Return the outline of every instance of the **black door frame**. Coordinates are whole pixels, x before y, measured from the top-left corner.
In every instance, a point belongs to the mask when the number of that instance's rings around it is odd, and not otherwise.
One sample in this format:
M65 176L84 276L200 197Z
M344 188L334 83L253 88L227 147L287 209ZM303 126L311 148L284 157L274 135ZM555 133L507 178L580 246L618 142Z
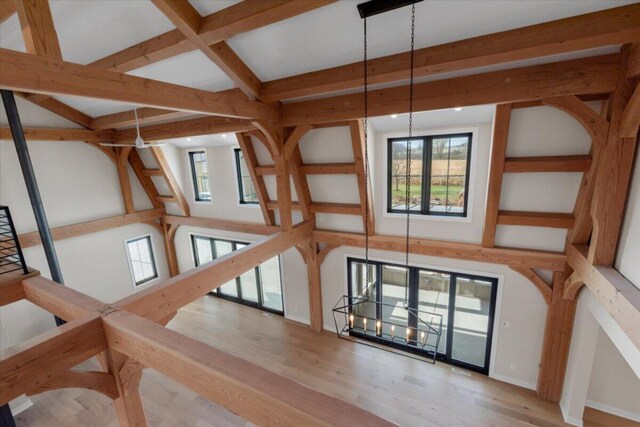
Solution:
M498 284L497 278L415 266L409 266L409 285L408 302L410 307L418 308L419 292L418 279L420 271L427 271L449 275L449 303L447 317L446 344L444 353L438 352L437 356L438 360L473 371L488 375L491 361L491 351L492 347ZM457 292L458 278L465 278L490 282L491 286L490 306L488 316L487 338L485 349L485 363L483 367L452 358L452 348L455 317L455 299ZM393 342L356 331L350 331L351 335L417 354L427 353L419 348L397 342ZM391 262L369 260L369 264L374 265L376 270L375 280L377 302L382 302L382 269L383 265L406 268L404 265ZM348 293L349 297L353 297L353 286L352 267L353 263L365 264L366 260L353 257L347 257L347 271ZM408 327L417 327L417 319L415 315L408 314ZM382 307L378 304L376 312L377 319L382 319ZM415 339L410 342L415 345Z
M284 316L284 298L282 288L282 271L280 261L280 257L278 254L278 261L280 277L281 297L283 310L279 311L269 307L264 306L261 271L260 270L260 264L253 269L256 279L257 298L258 302L245 299L242 294L241 275L235 278L236 290L236 297L222 293L220 287L209 292L211 295L268 312L279 315ZM232 252L237 251L237 245L241 245L248 246L250 243L190 233L190 238L194 261L196 268L199 264L199 258L195 241L197 238L208 239L211 249L212 256L214 260L218 258L217 249L214 242L218 241L231 244Z

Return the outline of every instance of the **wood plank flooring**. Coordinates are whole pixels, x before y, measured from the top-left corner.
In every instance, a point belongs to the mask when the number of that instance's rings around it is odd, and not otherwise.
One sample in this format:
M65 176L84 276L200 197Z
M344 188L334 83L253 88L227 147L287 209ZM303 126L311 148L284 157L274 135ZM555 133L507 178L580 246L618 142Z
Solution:
M317 390L348 401L402 426L565 426L558 405L538 399L534 392L474 374L470 377L452 372L451 366L440 363L433 365L377 349L343 340L328 332L316 333L297 323L230 302L207 296L183 308L168 326L173 329L290 378ZM239 417L158 373L147 369L144 373L141 385L141 392L149 426L243 426L251 425ZM15 417L18 426L118 426L110 399L94 392L72 389L47 392L33 397L34 406ZM585 426L602 427L639 425L588 408L585 417Z

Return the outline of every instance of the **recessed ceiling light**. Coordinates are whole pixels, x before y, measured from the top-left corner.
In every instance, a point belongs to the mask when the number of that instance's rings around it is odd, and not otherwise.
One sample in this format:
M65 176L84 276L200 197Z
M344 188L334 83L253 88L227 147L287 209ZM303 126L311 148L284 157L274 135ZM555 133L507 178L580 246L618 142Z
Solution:
M399 116L397 114L393 114L389 116L392 118L396 118Z
M455 111L458 112L462 110L462 107L458 107L454 108Z
M222 137L225 138L228 136L226 134L222 134Z
M187 141L191 141L191 138L187 138Z

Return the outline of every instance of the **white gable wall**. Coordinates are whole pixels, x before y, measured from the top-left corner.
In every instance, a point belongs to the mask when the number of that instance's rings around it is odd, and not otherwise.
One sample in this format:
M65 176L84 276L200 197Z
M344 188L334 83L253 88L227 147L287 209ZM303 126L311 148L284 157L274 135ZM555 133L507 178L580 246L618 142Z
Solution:
M506 266L482 263L412 255L411 263L450 270L468 271L500 278L500 292L495 325L491 375L497 378L535 389L546 313L546 305L539 291L526 279ZM411 236L477 243L481 241L484 218L491 142L491 123L468 123L463 125L415 129L415 135L473 131L470 219L412 218ZM568 115L550 107L514 110L509 138L508 156L582 154L589 151L590 141L585 131ZM213 204L194 203L187 149L181 149L182 171L185 193L190 202L193 215L263 223L259 208L243 206L238 203L236 171L232 145L206 148L213 184ZM565 212L572 210L580 180L580 174L536 174L532 176L505 176L501 209ZM370 128L370 156L374 187L373 192L377 233L404 235L404 216L386 214L386 137L406 135L405 130L376 132ZM313 129L299 141L304 163L352 162L353 155L349 129L345 127ZM307 278L305 267L297 251L293 249L281 255L286 317L305 322L309 322ZM335 250L327 257L322 267L324 326L331 331L334 327L331 309L341 296L347 293L346 256L364 257L363 249L342 247ZM556 229L498 226L499 244L555 250L563 250L566 231ZM309 187L314 201L349 203L359 203L356 176L339 175L309 176ZM194 266L188 233L194 233L252 241L261 237L181 226L176 236L176 244L181 272ZM318 228L362 232L362 220L355 216L328 214L318 214L317 218ZM372 251L371 256L381 260L402 261L402 254L383 251ZM272 164L261 143L255 142L260 164ZM270 198L276 199L275 178L266 177ZM559 191L545 191L551 182ZM500 327L502 320L511 323L509 328Z
M108 157L96 148L81 142L44 141L40 142L27 142L45 210L51 228L124 214L124 207L115 165ZM153 227L145 224L135 224L127 226L54 242L66 285L108 303L130 295L134 290L124 243L127 239L151 233L160 281L168 276L161 234ZM37 230L32 210L12 140L1 140L0 145L0 204L9 206L18 234ZM52 315L25 301L3 307L0 311L0 321L7 337L3 347L21 343L54 326ZM17 105L24 126L74 127L65 120L18 98ZM50 277L42 245L24 249L27 265L40 271L43 276ZM132 171L130 173L136 207L140 210L153 208ZM4 108L0 108L0 124L7 126Z

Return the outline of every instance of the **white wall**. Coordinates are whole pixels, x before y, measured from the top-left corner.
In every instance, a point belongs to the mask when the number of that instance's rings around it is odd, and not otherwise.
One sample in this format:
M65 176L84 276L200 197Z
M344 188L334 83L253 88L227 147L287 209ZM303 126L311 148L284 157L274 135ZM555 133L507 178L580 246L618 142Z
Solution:
M640 422L640 378L634 372L603 329L599 327L597 350L593 364L587 397L587 406L613 413Z
M499 285L490 376L533 389L537 379L546 311L546 305L539 291L525 278L502 265L411 255L411 264L498 277ZM83 143L37 142L29 145L51 227L119 214L124 211L116 171L110 160L96 149ZM124 239L148 233L152 234L161 277L168 276L161 237L151 226L132 225L56 243L67 285L106 301L117 300L133 291L123 243ZM187 150L168 145L162 149L190 205L192 216L197 216L264 223L259 207L239 204L235 161L232 144L206 147L212 186L212 203L195 203ZM463 126L417 129L415 135L467 131L473 132L470 214L468 219L417 218L412 221L412 236L477 243L481 242L491 143L491 123L470 123ZM589 138L581 127L565 114L548 106L513 111L507 156L582 154L589 151ZM571 212L580 179L580 174L521 174L505 177L500 209ZM386 214L386 138L398 135L403 131L378 133L370 129L369 141L377 233L403 235L404 217ZM1 142L0 147L0 202L11 206L20 233L36 229L11 142ZM353 162L349 129L343 127L311 130L300 142L304 163ZM291 249L281 255L281 261L286 317L308 324L309 316L306 268L297 250ZM332 251L322 266L322 296L325 328L333 330L332 307L346 291L346 256L364 257L363 249L342 247ZM19 342L53 326L52 316L26 303L18 303L2 309L0 317L12 343ZM498 245L563 250L565 230L499 226L496 239ZM308 177L313 201L359 203L356 176ZM640 224L637 212L640 175L636 170L621 246L617 264L626 277L633 277L638 268L630 261L640 249L637 239L632 238ZM182 226L175 237L179 269L184 271L194 267L189 235L193 233L252 242L263 238L259 236ZM362 232L360 217L339 215L318 215L318 228ZM72 126L63 120L49 117L37 108L19 101L25 125ZM41 247L25 250L28 263L48 274ZM134 198L138 209L152 207L134 177ZM402 261L402 254L375 250L370 257L384 261ZM253 143L261 165L272 164L269 154L260 143ZM589 398L606 405L606 399L595 387ZM266 177L270 197L276 199L275 179ZM143 151L143 161L153 168L153 159ZM500 326L504 320L510 327Z
M488 175L488 170L491 141L491 123L482 123L453 127L443 127L414 130L413 135L418 136L457 133L472 132L471 167L469 177L469 189L468 218L424 216L416 215L412 216L410 232L412 236L463 242L477 243L481 241L485 207L485 197ZM387 213L387 139L406 136L406 129L398 132L375 133L374 160L373 169L377 171L374 182L374 201L376 217L376 231L381 234L404 235L406 228L406 216L402 214Z
M631 182L631 187L629 192L624 220L622 228L615 265L615 268L624 276L637 287L640 288L640 266L638 262L640 258L640 154L639 156L640 146L636 151L635 167Z
M500 278L498 305L491 376L534 389L537 377L546 313L546 305L539 291L526 279L505 266L421 256L411 256L412 263L452 270L468 271ZM412 220L411 235L431 238L478 243L482 237L491 141L491 123L470 123L462 126L416 129L414 135L473 131L470 214L469 219L417 218ZM568 115L548 106L513 111L508 148L508 156L571 154L582 154L589 151L590 141L585 131ZM236 174L232 145L206 148L213 184L213 203L200 205L193 202L193 193L186 150L181 150L183 180L185 184L185 194L190 201L193 215L263 223L259 208L238 205ZM534 176L505 176L502 209L568 212L572 210L580 180L580 174L538 174ZM386 214L386 138L403 135L405 131L379 133L370 129L369 141L377 233L400 235L404 234L404 216ZM299 141L304 163L352 162L353 155L349 129L345 127L313 129ZM282 255L286 317L308 323L308 295L306 269L297 251L291 250ZM363 250L343 247L333 251L322 265L323 309L325 328L334 330L331 308L346 292L346 255L363 257ZM497 244L556 250L563 250L566 231L553 229L499 226ZM313 201L359 203L356 177L352 175L309 176L309 185ZM188 236L191 232L250 241L260 237L181 227L175 237L181 271L194 266ZM318 228L362 232L362 219L354 216L324 214L317 216ZM382 260L400 261L403 254L372 250L371 255ZM272 164L269 156L259 143L254 143L261 164ZM275 179L266 179L270 197L275 198ZM509 328L500 327L502 320L511 323Z
M123 214L124 208L115 165L107 156L97 149L81 142L29 142L28 146L50 228ZM160 280L168 276L161 235L151 225L136 224L54 242L66 285L106 302L113 302L134 292L124 244L125 239L151 233ZM13 142L2 140L0 144L0 204L9 205L18 233L30 232L37 229ZM21 343L54 326L53 316L30 303L22 301L0 309L0 321L6 334L3 346ZM18 98L17 102L23 126L75 127L67 121ZM51 277L41 245L24 249L25 260L29 266L40 271L43 276ZM135 204L138 209L147 209L152 207L132 171L130 172ZM1 109L0 122L6 126L5 109Z
M494 349L491 362L491 376L503 380L528 388L535 389L546 314L546 305L540 293L527 279L505 266L500 265L433 257L412 255L409 262L413 265L479 274L499 278L499 283L493 345ZM341 247L332 251L325 260L322 266L322 290L324 325L327 330L335 330L331 309L342 295L347 295L346 257L364 258L364 248ZM375 250L370 250L370 259L403 263L404 255L400 253ZM511 327L507 328L501 326L502 321L509 322Z
M562 398L560 404L565 421L573 425L581 426L584 407L587 406L640 422L640 350L634 344L588 288L584 287L578 295L575 323Z
M304 323L309 323L309 311L306 267L302 258L298 251L293 248L286 251L280 255L281 274L283 291L285 317ZM179 268L181 272L189 270L195 267L195 262L190 238L191 234L251 243L261 240L264 236L187 226L181 226L176 233L175 242Z

